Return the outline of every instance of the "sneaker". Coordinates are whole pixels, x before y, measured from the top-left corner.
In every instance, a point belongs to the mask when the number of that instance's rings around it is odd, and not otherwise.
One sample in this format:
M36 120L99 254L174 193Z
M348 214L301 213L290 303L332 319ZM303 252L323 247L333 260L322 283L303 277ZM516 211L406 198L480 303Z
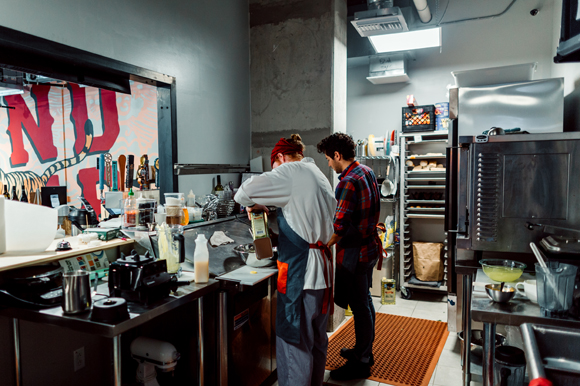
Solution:
M345 348L341 348L340 355L344 358L348 360L356 360L354 353L354 349ZM372 367L374 364L374 356L371 352L370 358L368 364Z
M352 361L348 360L346 364L339 368L330 372L330 377L334 380L340 381L344 381L356 379L365 379L371 376L370 364L366 364L359 361Z

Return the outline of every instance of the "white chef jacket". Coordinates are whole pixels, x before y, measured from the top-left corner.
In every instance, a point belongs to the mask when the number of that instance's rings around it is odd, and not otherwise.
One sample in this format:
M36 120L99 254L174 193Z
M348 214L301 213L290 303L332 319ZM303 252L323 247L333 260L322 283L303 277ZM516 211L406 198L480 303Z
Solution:
M234 197L235 201L244 206L250 206L257 204L280 207L288 224L296 234L312 245L320 241L326 244L330 239L333 233L333 219L336 207L336 201L334 193L328 180L310 157L305 157L300 161L285 163L272 170L251 178L243 183ZM317 249L310 249L305 275L304 289L314 290L328 288L324 279L324 257L321 251Z

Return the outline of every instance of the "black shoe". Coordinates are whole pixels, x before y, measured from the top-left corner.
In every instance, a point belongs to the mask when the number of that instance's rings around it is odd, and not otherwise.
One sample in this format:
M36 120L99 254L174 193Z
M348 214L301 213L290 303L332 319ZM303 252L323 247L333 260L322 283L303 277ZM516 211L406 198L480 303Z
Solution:
M347 360L356 361L356 359L354 353L354 349L345 348L341 348L340 355ZM374 364L374 356L371 352L370 358L368 364L372 367Z
M346 364L339 368L330 372L330 378L339 381L344 381L356 379L365 379L371 376L370 364L366 364L359 361L352 361L348 360Z

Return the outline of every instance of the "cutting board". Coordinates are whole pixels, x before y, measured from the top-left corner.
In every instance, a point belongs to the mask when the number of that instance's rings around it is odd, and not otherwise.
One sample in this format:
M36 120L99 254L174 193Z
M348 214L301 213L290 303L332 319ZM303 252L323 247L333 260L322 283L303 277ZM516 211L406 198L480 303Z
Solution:
M278 270L274 268L257 268L246 266L241 267L228 273L221 275L216 278L218 280L222 279L229 280L235 280L240 282L240 284L245 285L252 286L276 274Z

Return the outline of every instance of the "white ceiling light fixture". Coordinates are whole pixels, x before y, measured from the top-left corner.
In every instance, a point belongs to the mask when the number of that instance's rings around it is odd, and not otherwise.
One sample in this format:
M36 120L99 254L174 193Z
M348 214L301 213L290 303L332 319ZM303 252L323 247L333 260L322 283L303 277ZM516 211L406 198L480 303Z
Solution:
M369 36L369 39L374 48L377 53L394 52L398 52L435 47L441 47L441 27L419 30L385 35Z
M0 88L0 97L5 96L23 94L24 92L24 90L16 89L4 88Z

